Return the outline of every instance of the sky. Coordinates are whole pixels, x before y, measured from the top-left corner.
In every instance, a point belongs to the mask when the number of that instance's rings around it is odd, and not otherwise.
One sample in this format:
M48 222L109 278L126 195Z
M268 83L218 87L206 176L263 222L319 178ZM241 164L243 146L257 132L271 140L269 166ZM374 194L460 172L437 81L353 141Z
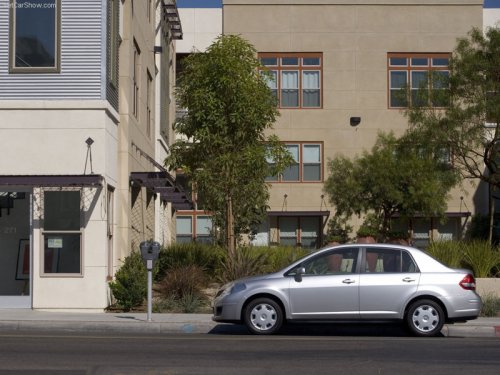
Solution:
M484 0L484 8L500 8L500 0Z
M176 3L178 8L222 8L222 0L177 0ZM500 0L484 0L484 8L500 8Z
M177 0L176 3L178 8L221 8L222 6L222 0Z

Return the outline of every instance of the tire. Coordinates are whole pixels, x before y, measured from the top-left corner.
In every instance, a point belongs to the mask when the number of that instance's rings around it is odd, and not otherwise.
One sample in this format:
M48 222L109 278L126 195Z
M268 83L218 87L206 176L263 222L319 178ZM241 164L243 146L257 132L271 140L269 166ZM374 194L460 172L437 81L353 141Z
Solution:
M244 310L244 322L249 331L253 334L266 335L270 335L276 333L281 327L283 323L283 312L278 303L268 298L257 298L249 303Z
M445 316L443 310L439 304L431 300L422 299L424 300L418 300L411 304L406 315L406 322L408 327L412 334L423 337L430 337L438 335L440 333L445 321Z

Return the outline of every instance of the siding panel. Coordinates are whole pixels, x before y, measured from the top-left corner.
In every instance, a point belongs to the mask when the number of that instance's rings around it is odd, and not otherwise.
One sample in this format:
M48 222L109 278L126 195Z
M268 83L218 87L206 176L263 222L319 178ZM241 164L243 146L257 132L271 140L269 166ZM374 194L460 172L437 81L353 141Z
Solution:
M101 53L102 43L102 0L61 0L61 72L45 74L9 74L9 0L0 0L0 99L102 99L101 88L103 84L101 76L102 57Z

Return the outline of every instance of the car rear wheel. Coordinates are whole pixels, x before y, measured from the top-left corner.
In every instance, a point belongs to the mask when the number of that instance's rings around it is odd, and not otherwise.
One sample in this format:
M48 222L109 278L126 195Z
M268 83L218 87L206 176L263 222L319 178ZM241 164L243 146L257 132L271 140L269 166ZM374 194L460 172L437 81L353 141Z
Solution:
M414 335L428 337L439 334L443 326L445 318L444 313L440 305L433 301L423 299L425 300L418 300L411 305L407 311L406 320L408 327Z
M244 323L251 333L264 335L267 334L272 334L276 332L281 328L283 321L283 313L281 308L278 303L268 298L259 298L250 302L246 307L244 313Z

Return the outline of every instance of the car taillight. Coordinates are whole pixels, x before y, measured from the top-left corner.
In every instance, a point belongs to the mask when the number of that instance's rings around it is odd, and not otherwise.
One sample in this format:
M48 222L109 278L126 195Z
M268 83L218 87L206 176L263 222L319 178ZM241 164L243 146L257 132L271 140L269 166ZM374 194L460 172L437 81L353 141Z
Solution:
M476 284L474 276L471 274L467 274L461 281L459 284L463 289L468 290L475 290L476 288Z

